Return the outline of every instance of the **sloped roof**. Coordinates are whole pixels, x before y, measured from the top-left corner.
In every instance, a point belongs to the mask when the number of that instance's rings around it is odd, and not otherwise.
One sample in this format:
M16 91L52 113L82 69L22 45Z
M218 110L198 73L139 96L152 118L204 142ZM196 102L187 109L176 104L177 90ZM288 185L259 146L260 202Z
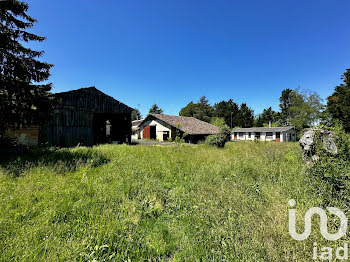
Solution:
M160 120L176 128L179 123L180 125L179 129L184 132L186 132L191 135L206 135L215 134L219 132L221 128L218 127L203 121L197 119L192 117L176 116L171 115L155 114L149 114L143 122L143 123L152 118L155 118Z
M80 110L82 109L91 111L96 112L127 112L133 110L132 108L104 93L92 86L93 87L82 88L65 92L57 93L54 94L56 98L61 100L57 108L67 108Z
M288 131L296 128L293 126L288 126L284 127L261 127L243 128L236 128L231 131L233 132L283 132Z
M136 126L136 127L140 125L144 120L145 119L139 119L141 120L136 120L132 121L132 126Z

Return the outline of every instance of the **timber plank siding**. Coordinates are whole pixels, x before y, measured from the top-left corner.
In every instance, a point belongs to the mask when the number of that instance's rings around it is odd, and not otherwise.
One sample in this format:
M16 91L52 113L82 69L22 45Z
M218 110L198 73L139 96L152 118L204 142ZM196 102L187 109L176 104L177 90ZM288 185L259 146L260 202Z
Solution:
M94 87L89 87L62 93L54 94L58 104L55 106L53 118L40 128L39 133L39 141L50 145L61 146L91 145L116 141L120 143L131 141L131 108L98 90ZM107 119L111 124L111 132L108 138L106 134L106 123Z

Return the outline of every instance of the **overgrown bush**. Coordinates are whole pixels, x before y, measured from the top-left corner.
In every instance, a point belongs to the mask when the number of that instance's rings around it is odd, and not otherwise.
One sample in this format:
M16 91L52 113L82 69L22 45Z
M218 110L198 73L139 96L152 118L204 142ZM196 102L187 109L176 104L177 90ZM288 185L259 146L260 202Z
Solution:
M309 172L316 180L316 185L323 185L323 187L315 187L316 191L325 202L325 205L331 204L340 206L342 205L350 205L350 134L345 133L343 129L339 126L331 129L329 129L337 134L337 140L336 142L338 150L338 155L333 155L324 151L316 149L318 151L317 154L320 158L313 165L309 170Z
M225 125L220 128L220 133L208 136L206 140L206 143L209 145L214 146L219 148L223 148L224 147L226 142L229 141L230 141L231 136L231 132L230 128L226 125Z

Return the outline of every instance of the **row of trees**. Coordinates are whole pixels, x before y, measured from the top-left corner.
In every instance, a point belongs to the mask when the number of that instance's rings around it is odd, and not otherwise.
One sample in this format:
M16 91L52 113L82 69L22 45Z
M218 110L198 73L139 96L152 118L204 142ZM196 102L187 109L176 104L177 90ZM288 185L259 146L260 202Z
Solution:
M297 130L321 124L322 125L332 126L337 122L341 123L346 131L350 133L350 69L347 69L341 78L344 82L336 87L334 93L327 98L327 104L323 104L321 98L316 92L310 91L303 91L299 89L286 89L282 91L280 98L279 111L274 111L271 107L264 109L262 113L255 116L253 110L244 103L239 105L231 99L216 103L212 106L204 95L196 103L192 101L179 111L179 115L184 116L193 117L220 126L224 124L231 127L254 127L267 126L271 123L274 126L285 126L290 125L295 126ZM163 110L155 104L150 107L149 113L163 114ZM133 120L142 118L140 112L136 109L133 113Z
M5 130L12 126L18 126L39 125L49 117L53 107L51 88L51 84L46 82L50 75L50 68L54 66L40 60L44 52L25 47L24 44L33 41L42 42L46 38L27 32L37 20L27 15L28 4L17 0L2 0L0 4L0 129L0 137L3 137ZM210 105L205 96L201 97L197 103L191 102L179 111L181 116L191 116L207 122L218 124L225 124L232 127L238 126L242 127L261 126L266 125L270 122L277 126L294 125L298 130L321 123L330 126L340 121L346 131L350 133L350 69L347 69L342 77L343 83L336 87L334 93L327 98L327 105L322 104L322 100L318 93L287 89L283 90L280 99L280 109L278 113L270 108L264 109L262 113L254 117L254 111L244 103L239 105L231 99ZM148 113L160 114L164 111L154 103ZM142 114L136 109L132 114L132 119L140 119Z
M350 132L350 69L347 70L342 77L343 83L336 87L334 93L327 98L327 104L323 104L320 96L316 92L297 89L286 89L282 91L280 98L279 111L274 111L271 107L264 109L262 113L255 116L253 110L244 103L240 106L231 99L210 105L205 96L201 97L197 103L191 102L181 109L179 115L194 117L204 121L219 125L225 124L234 127L253 127L266 126L270 123L274 126L285 126L290 125L295 126L297 130L318 125L324 125L331 126L338 122L342 124L347 132Z
M222 101L211 106L205 96L202 96L197 103L191 102L179 111L180 116L194 117L203 121L210 122L214 123L214 124L222 122L231 127L239 126L244 127L249 127L253 126L254 122L254 113L252 109L248 107L245 103L241 104L240 106L231 99L226 101Z

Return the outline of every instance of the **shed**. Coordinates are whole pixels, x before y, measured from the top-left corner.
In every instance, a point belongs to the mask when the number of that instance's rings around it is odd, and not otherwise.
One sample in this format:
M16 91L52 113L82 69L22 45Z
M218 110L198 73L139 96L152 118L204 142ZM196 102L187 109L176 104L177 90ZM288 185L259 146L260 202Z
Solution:
M56 93L55 97L57 104L54 109L54 117L44 125L40 127L39 134L39 141L50 145L61 146L74 146L78 144L90 146L92 145L110 142L122 143L131 141L131 114L132 108L122 103L100 91L94 87L88 87L61 93Z
M149 114L139 125L140 131L140 135L142 139L156 139L160 141L174 140L177 134L177 129L182 134L186 133L188 135L184 138L188 142L196 143L205 139L206 136L219 133L220 129L219 127L212 125L208 123L192 117L176 116L172 115L156 114Z
M237 128L233 129L232 134L232 140L250 140L273 141L281 142L292 141L296 141L296 131L294 126L287 126L283 127L261 127L241 128Z

